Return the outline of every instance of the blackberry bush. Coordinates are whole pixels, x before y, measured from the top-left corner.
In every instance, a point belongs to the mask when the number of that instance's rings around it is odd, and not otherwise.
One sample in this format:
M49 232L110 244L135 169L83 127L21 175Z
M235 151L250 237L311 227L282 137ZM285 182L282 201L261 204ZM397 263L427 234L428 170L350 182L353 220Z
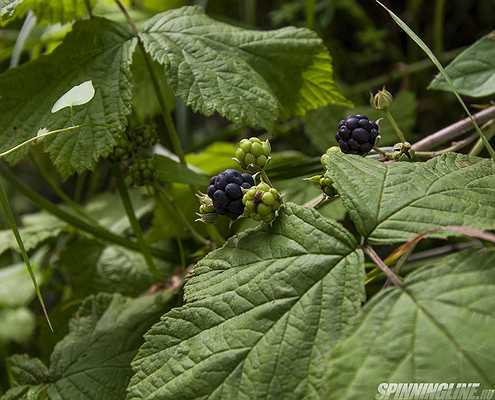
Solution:
M215 210L218 214L227 215L233 219L237 218L244 213L244 205L242 201L243 191L251 188L254 184L254 179L249 173L242 173L233 169L229 169L211 178L208 188L208 196L212 199Z
M336 139L341 149L344 153L364 155L368 153L373 147L379 134L379 127L377 123L369 120L369 118L363 115L352 115L339 122L338 127L338 131L336 135Z

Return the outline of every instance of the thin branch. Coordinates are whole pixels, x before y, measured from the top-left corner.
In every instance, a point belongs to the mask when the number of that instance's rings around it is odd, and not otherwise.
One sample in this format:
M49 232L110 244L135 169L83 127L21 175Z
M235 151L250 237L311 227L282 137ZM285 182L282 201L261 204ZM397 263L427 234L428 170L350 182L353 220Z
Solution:
M4 164L0 163L0 175L13 185L17 191L25 196L41 209L43 209L70 225L80 230L89 234L98 239L108 242L139 252L140 248L139 244L133 241L127 239L101 227L92 225L78 217L53 204L19 180L17 176ZM165 260L169 260L174 259L174 255L166 251L152 247L151 250L154 255Z
M125 17L131 29L137 38L140 49L142 51L146 66L152 82L153 86L161 111L161 115L169 134L169 138L173 148L174 153L178 156L182 164L186 165L184 152L170 112L167 108L166 102L160 87L158 78L153 68L153 65L149 55L146 50L138 29L123 3L119 0L114 0Z
M119 166L114 168L119 193L131 227L136 237L146 263L150 272L157 280L161 277L153 259L149 245L145 240L144 235L139 222L136 216L129 193Z
M370 245L366 245L362 247L365 252L375 264L379 268L382 270L382 271L393 284L398 287L402 287L402 283L400 279L384 262Z
M446 142L464 134L469 131L474 127L471 117L467 117L432 134L415 143L412 147L415 150L428 150L439 144ZM479 124L483 124L495 118L495 106L491 106L473 115L473 119Z

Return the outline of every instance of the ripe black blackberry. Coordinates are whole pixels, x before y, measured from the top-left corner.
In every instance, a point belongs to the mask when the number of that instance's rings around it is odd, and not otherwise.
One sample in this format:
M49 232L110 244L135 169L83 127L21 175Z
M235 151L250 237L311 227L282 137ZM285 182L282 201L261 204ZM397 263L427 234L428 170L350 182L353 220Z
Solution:
M241 173L238 171L233 169L229 169L211 178L208 188L208 195L213 201L214 208L217 213L227 215L234 219L243 214L244 210L244 204L242 203L243 189L250 189L254 184L254 179L249 173Z
M336 135L336 140L338 141L340 148L344 153L364 155L368 153L373 147L379 134L379 126L374 122L369 120L368 116L360 115L352 115L343 120L338 123L338 131Z

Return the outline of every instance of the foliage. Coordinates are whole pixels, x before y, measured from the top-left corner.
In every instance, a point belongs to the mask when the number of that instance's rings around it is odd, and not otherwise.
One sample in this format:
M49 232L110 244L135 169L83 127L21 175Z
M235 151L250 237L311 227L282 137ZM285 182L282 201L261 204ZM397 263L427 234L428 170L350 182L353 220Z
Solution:
M373 399L382 382L479 382L482 389L495 388L494 298L495 272L495 165L491 158L495 119L493 69L493 6L489 1L453 0L446 11L444 2L411 1L393 11L373 2L280 0L229 2L83 0L0 0L0 77L0 188L2 195L0 242L0 394L1 400L335 399ZM374 135L360 156L343 153L335 139L340 120L351 114L365 115L345 122L353 140L364 142L363 128ZM477 124L456 123L462 116L457 100ZM387 101L369 101L379 89Z

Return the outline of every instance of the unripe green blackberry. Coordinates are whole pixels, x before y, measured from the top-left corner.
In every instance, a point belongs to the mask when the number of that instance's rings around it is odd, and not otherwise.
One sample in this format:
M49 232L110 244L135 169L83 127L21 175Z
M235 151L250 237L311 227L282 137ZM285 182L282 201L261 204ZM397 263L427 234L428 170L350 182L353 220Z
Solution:
M252 137L248 139L241 139L235 152L235 159L243 169L252 172L256 172L264 169L268 164L270 160L271 148L270 144L268 140L263 141L256 137Z
M154 161L154 158L146 158L144 159L135 159L129 168L128 175L130 179L131 185L137 186L141 186L150 185L156 180L156 169Z
M325 194L330 197L336 196L337 192L333 185L333 180L324 174L321 175L316 175L306 179L307 180L318 185L324 194Z
M158 141L158 135L156 127L153 123L152 125L146 125L132 129L129 133L129 137L136 148L136 150L142 149L146 149L150 147L155 145Z
M275 218L277 212L281 206L282 200L278 191L267 184L263 182L245 191L242 201L244 205L244 216L268 223L272 222Z
M112 152L107 158L111 161L117 163L128 160L133 156L133 149L132 145L126 137L122 137L117 140L117 143Z

